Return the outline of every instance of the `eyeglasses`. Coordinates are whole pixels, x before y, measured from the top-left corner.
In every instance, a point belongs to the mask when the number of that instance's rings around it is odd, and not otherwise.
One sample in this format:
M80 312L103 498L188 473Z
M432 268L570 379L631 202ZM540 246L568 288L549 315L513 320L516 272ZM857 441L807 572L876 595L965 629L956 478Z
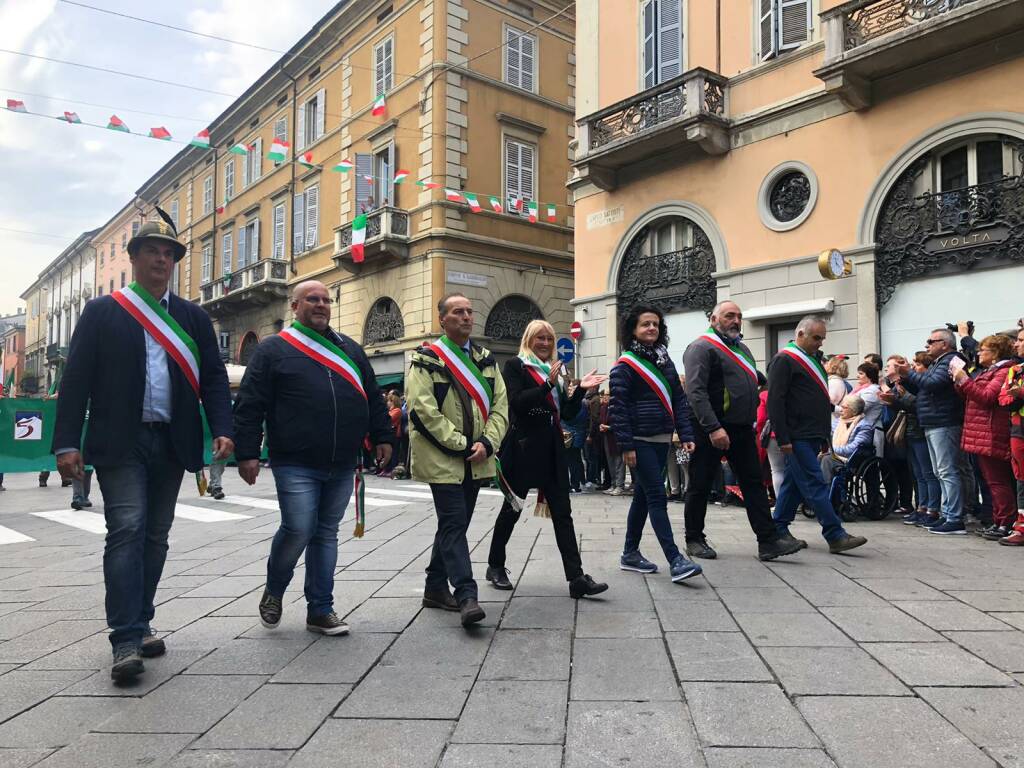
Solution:
M927 339L925 343L925 345L930 345L944 341L943 339Z

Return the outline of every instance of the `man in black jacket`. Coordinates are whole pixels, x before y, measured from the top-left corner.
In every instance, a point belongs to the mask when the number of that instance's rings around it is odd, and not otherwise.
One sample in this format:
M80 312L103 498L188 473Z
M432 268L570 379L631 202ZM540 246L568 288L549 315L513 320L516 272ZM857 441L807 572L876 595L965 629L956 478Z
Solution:
M367 434L376 446L377 463L387 465L393 449L393 430L372 369L362 348L348 337L329 328L332 299L323 283L308 280L295 287L291 304L295 319L292 326L260 343L248 364L235 405L236 457L240 476L250 485L256 482L265 421L272 469L276 485L282 520L273 540L267 566L267 584L258 609L265 628L277 628L282 616L282 599L300 556L305 552L305 595L307 602L307 630L328 635L346 634L349 628L333 610L333 587L338 545L338 529L354 487L356 466Z
M868 541L863 537L850 535L845 530L830 501L829 488L821 472L818 454L829 449L832 407L828 391L827 376L820 361L820 349L826 337L826 325L820 317L811 315L803 318L796 328L796 339L774 357L768 368L768 412L778 445L785 457L785 478L778 492L774 518L781 540L807 544L788 533L801 499L815 512L830 551L835 554L861 546Z
M725 301L715 306L710 317L711 327L686 348L683 359L686 376L685 388L692 410L696 449L690 463L690 486L687 490L685 506L686 546L688 554L694 557L713 559L718 555L707 543L704 533L708 496L723 456L727 457L742 491L749 523L757 538L760 560L770 560L797 552L801 547L797 542L780 540L772 518L757 451L754 428L759 402L759 388L765 377L757 370L752 354L741 341L742 311L735 302Z
M53 444L61 477L82 480L86 463L94 465L102 493L107 530L104 555L107 617L114 660L110 676L121 683L144 672L142 658L162 655L166 644L153 632L154 597L168 551L168 536L184 471L195 472L203 467L203 432L199 404L201 398L214 440L215 458L229 456L233 448L228 382L210 319L195 305L170 293L168 288L173 266L187 251L168 222L148 222L127 245L137 282L109 295L88 301L71 340L68 360L61 383ZM90 420L82 451L82 431L87 406Z

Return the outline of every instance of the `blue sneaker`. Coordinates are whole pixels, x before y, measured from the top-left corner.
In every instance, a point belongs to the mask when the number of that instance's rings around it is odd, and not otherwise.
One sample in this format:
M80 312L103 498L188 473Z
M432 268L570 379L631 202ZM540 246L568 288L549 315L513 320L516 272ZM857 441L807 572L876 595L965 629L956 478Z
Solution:
M623 553L620 558L620 569L642 573L656 573L659 567L654 563L648 560L637 550L629 553Z
M680 553L672 562L670 568L671 580L677 583L702 574L702 567L687 558Z
M929 516L929 518L918 524L920 527L928 529L932 527L939 526L945 523L945 518L941 516L936 518Z
M906 525L916 526L924 524L930 524L936 521L928 512L923 511L921 512L916 512L905 517L902 522Z
M936 525L927 529L929 533L941 535L966 535L967 532L964 524L961 522L946 521L941 525Z

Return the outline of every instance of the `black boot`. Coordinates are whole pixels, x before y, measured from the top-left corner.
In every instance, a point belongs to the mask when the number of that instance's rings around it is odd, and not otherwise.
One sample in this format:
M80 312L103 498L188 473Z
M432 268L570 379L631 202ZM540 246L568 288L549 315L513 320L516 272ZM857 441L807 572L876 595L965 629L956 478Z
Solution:
M587 596L591 596L602 593L608 589L608 584L595 582L590 575L585 574L575 578L569 582L569 589L570 595L573 599L577 599Z
M461 615L461 623L463 627L468 627L481 621L485 618L486 614L475 598L467 598L461 602L459 608Z
M769 542L759 543L758 552L759 559L763 561L768 561L773 560L779 557L790 555L799 552L805 545L805 543L791 536L777 538Z

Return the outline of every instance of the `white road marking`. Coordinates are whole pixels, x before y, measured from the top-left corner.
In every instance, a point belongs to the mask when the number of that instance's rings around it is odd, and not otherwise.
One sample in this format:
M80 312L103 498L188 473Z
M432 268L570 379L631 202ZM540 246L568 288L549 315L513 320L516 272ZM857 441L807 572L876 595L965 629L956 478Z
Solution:
M428 492L413 491L396 489L366 486L366 494L375 494L390 495L427 500L432 500L432 494Z
M486 488L481 488L478 493L481 495L485 495L503 497L503 494L497 490ZM425 489L429 494L429 485L418 483L414 483L405 487L408 487L420 489Z
M105 519L102 515L92 512L72 510L57 510L45 512L33 512L32 515L92 533L99 534L106 534L106 529Z
M193 506L178 503L175 508L175 516L182 518L199 522L209 523L247 519L252 517L248 515L236 513L204 507Z
M0 525L0 545L7 544L28 542L35 541L35 539L12 529Z
M275 511L279 511L279 506L277 500L264 498L230 495L225 498L224 503L228 502L251 507ZM365 498L367 508L397 506L408 502L389 499L371 498L372 489L368 489ZM350 506L355 502L350 499Z

